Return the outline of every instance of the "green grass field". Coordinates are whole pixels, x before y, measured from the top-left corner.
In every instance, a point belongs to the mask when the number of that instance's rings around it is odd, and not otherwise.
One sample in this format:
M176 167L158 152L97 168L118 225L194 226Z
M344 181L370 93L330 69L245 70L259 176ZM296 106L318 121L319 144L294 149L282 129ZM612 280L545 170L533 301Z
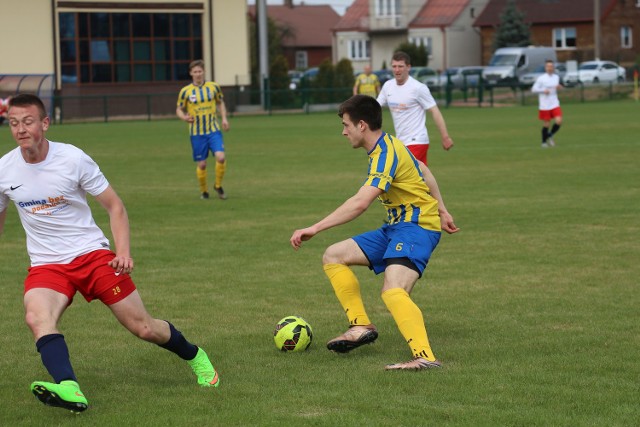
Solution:
M99 302L88 304L78 295L60 322L82 387L91 409L78 416L40 404L28 390L32 380L49 380L23 319L22 285L28 264L23 233L14 208L10 207L0 246L2 356L0 360L0 425L147 426L268 426L285 425L342 426L628 426L640 424L639 244L640 180L640 104L628 101L562 105L566 119L554 149L541 150L536 107L446 109L443 113L456 146L450 153L442 151L436 129L431 129L430 164L461 233L444 236L426 272L411 295L423 311L434 351L444 364L443 370L423 372L384 372L383 365L410 359L410 352L379 296L382 278L357 267L367 310L381 333L376 343L343 356L326 351L325 342L346 329L346 319L321 268L322 253L329 244L380 225L385 212L375 204L358 220L320 234L295 253L287 242L293 230L316 222L358 190L368 166L364 150L351 150L335 114L235 116L225 137L228 165L225 187L230 199L200 201L185 126L177 120L52 126L48 138L80 146L97 161L128 207L132 232L132 249L136 266L133 277L151 314L172 321L189 339L207 349L223 379L219 390L199 389L188 366L172 354L131 337ZM315 337L309 352L283 355L273 345L272 329L281 317L299 313L313 325ZM15 147L7 126L0 129L0 153ZM97 222L109 233L106 214L94 203ZM385 129L392 131L391 118L385 113Z

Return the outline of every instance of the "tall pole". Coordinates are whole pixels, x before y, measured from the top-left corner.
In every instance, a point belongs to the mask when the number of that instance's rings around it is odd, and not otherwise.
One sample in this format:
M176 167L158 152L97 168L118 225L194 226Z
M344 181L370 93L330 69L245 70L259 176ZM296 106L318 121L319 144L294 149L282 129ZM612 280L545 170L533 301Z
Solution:
M268 38L267 21L266 0L257 0L258 41L259 61L259 73L261 97L263 107L266 107L266 93L265 80L269 78L268 53Z
M594 0L594 55L596 60L600 58L600 0Z

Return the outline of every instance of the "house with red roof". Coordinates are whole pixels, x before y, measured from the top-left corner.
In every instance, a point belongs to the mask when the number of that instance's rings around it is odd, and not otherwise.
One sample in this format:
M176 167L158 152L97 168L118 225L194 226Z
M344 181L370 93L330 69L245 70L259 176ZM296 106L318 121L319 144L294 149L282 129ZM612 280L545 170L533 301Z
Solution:
M518 10L524 14L524 20L530 27L532 45L554 46L559 61L575 60L579 62L596 59L596 40L599 40L599 59L614 61L627 66L631 65L640 53L640 0L599 0L600 8L599 18L600 30L597 39L595 28L595 0L516 0L515 4ZM500 22L500 16L504 10L508 0L490 0L473 25L479 28L482 36L482 56L484 65L488 62L493 52L493 41L495 32Z
M440 70L456 66L477 65L481 63L481 40L479 32L473 27L473 23L483 10L489 0L355 0L334 28L334 62L346 57L351 60L355 70L360 70L369 63L374 69L380 69L385 64L389 67L392 53L399 44L409 41L426 46L429 51L429 67Z
M284 29L287 35L284 39L282 45L284 54L288 61L290 69L304 69L317 66L326 59L332 59L332 29L340 19L340 15L329 5L294 5L292 1L286 1L284 5L266 5L267 14L280 28ZM257 7L253 5L248 7L249 18L255 21Z

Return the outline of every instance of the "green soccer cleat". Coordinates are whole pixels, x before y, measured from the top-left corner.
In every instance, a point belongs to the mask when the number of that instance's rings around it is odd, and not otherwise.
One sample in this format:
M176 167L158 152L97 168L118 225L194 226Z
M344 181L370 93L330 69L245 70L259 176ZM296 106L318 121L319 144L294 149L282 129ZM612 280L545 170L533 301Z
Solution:
M31 389L34 395L43 403L48 406L59 407L69 410L74 413L79 413L85 411L88 407L88 402L81 391L77 382L69 380L65 380L58 384L48 382L38 381L31 383Z
M220 383L220 379L218 374L209 359L206 353L203 349L199 348L196 357L188 362L191 367L198 378L198 384L203 387L218 387Z

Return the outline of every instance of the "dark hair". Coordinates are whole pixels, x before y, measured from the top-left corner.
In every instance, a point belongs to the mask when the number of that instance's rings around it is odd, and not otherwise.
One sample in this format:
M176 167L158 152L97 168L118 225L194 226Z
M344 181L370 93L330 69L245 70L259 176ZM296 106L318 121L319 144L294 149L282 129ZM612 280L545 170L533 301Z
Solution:
M19 94L9 99L9 108L14 107L26 107L34 105L38 108L40 115L40 119L44 119L47 115L46 109L42 101L38 96L30 94Z
M553 60L549 59L547 59L546 58L545 63L550 63L555 64Z
M367 95L354 95L340 105L338 114L341 119L345 113L349 115L351 122L355 124L362 120L366 123L372 131L379 130L382 126L382 108L376 99Z
M204 61L200 59L199 60L195 60L190 63L189 66L189 71L196 67L200 67L204 69Z
M411 60L410 56L406 53L402 51L397 51L392 55L392 60L397 61L404 61L406 65L411 65Z

